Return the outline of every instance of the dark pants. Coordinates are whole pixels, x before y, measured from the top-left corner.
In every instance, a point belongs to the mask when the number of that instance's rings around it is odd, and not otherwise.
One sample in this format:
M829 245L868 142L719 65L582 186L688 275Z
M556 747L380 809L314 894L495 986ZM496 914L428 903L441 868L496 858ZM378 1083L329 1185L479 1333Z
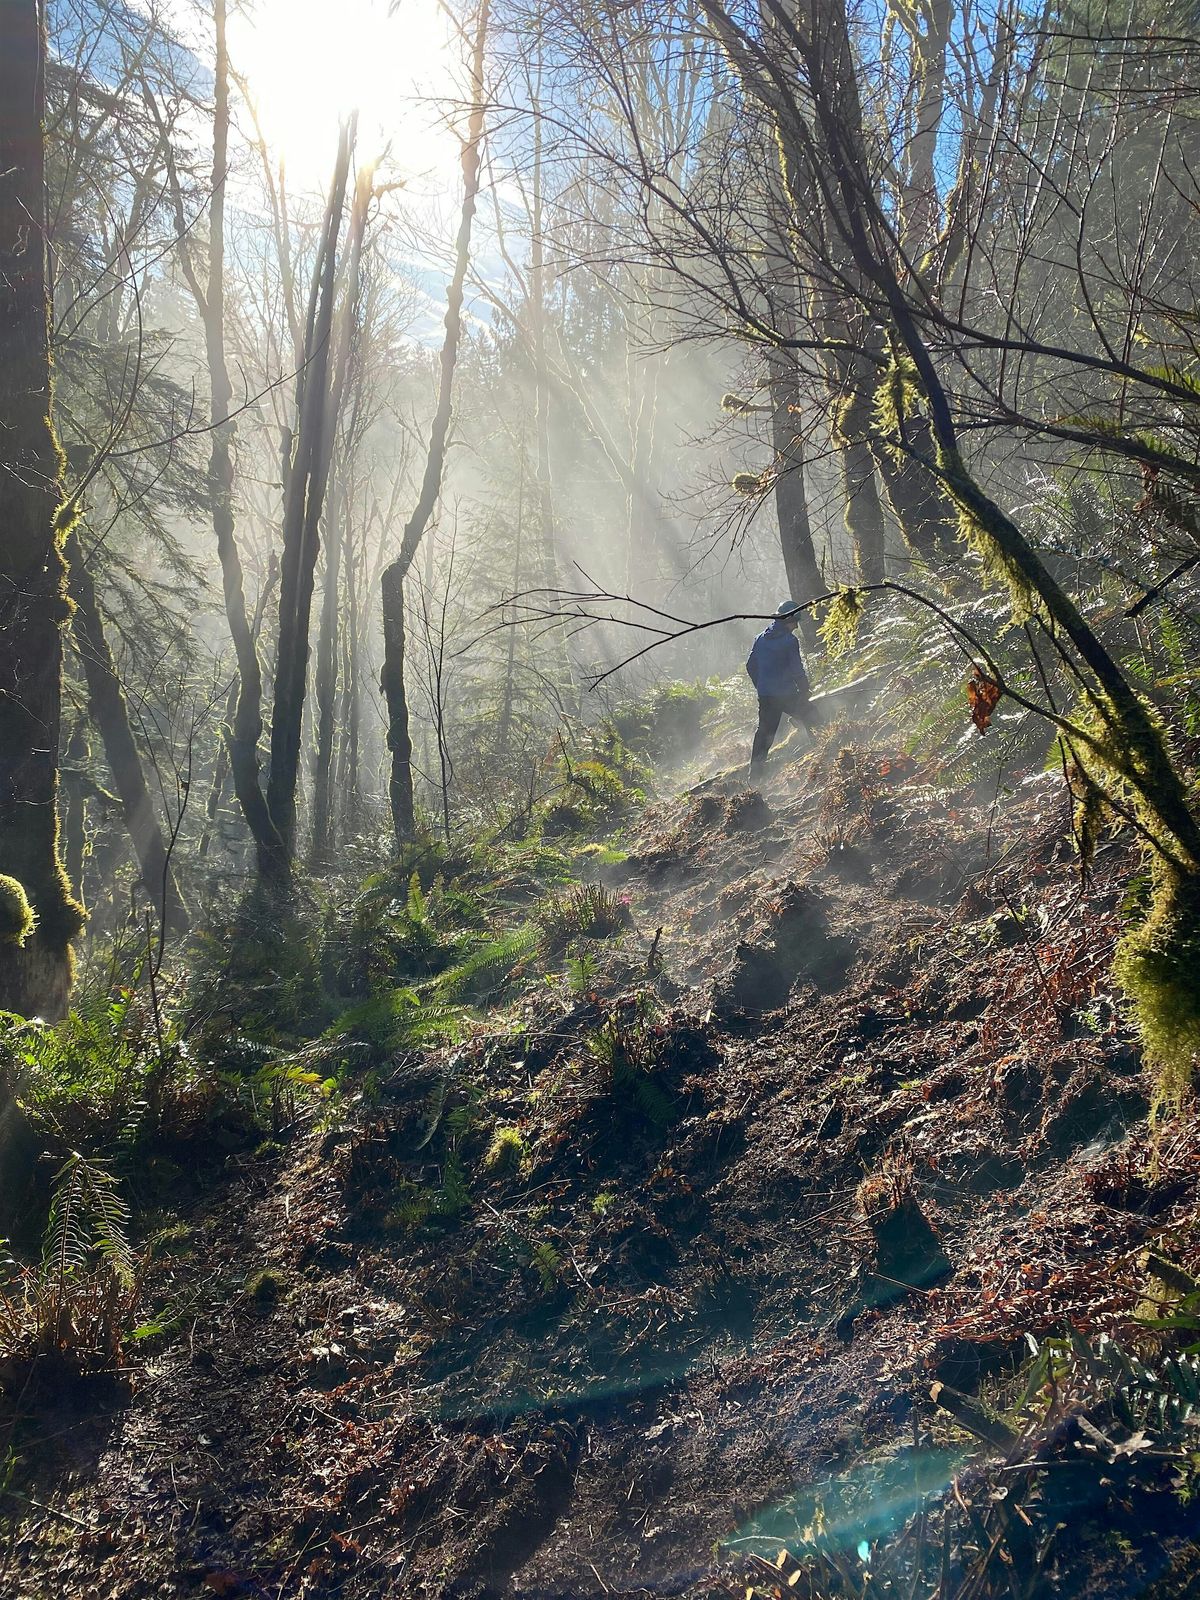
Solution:
M807 694L800 691L785 695L760 695L758 723L754 739L751 760L751 769L758 767L765 759L775 739L781 719L785 714L812 730L812 715Z

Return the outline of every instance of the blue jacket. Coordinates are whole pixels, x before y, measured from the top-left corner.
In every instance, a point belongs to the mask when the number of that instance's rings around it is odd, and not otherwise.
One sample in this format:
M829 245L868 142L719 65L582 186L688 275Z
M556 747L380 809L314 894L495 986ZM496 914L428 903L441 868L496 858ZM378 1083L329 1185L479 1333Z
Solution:
M779 697L808 692L808 681L802 662L799 643L794 633L785 626L782 619L776 619L755 639L746 663L746 670L760 697Z

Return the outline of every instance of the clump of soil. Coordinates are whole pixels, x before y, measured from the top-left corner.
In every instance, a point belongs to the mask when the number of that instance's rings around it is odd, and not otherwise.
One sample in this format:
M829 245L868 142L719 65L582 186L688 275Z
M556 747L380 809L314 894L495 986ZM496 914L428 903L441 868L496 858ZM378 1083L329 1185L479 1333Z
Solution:
M828 897L811 885L787 883L763 898L754 937L739 942L722 992L727 1006L749 1012L766 1012L784 1005L798 979L815 986L818 990L835 989L844 978L857 950L852 939L831 929L828 911Z
M922 1209L915 1191L911 1164L893 1161L859 1185L858 1196L873 1242L872 1267L877 1286L875 1303L903 1294L906 1288L926 1289L953 1272L935 1229Z

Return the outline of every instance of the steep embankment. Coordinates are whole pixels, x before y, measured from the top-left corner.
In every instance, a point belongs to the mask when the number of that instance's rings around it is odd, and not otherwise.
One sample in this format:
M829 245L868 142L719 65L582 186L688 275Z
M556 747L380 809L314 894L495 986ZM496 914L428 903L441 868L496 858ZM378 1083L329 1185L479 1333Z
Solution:
M913 1486L938 1491L962 1465L972 1438L927 1399L934 1379L968 1391L1020 1358L1026 1334L1122 1327L1146 1286L1138 1254L1153 1237L1188 1261L1199 1178L1190 1126L1147 1161L1147 1088L1106 979L1130 854L1117 843L1102 848L1088 893L1080 890L1061 784L1033 776L1011 797L936 794L909 758L832 742L821 756L779 765L760 793L721 779L648 812L628 861L608 873L628 899L635 930L566 983L527 997L456 1050L405 1059L349 1121L235 1166L220 1205L198 1219L193 1251L165 1272L159 1292L194 1293L185 1337L166 1344L103 1425L67 1414L46 1426L45 1475L16 1554L17 1593L32 1595L576 1596L743 1593L746 1554L794 1544L803 1527L850 1518L839 1544L857 1550L912 1512ZM1069 1508L1045 1581L1057 1592L1133 1593L1162 1562L1161 1527L1139 1510L1112 1573L1100 1527L1116 1515L1103 1494ZM899 1449L904 1490L875 1470Z

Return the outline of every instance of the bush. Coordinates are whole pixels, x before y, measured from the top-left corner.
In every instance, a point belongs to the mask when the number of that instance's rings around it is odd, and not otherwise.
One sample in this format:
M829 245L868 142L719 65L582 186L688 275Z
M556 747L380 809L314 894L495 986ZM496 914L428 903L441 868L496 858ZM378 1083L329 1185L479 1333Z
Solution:
M318 925L314 907L305 911L291 902L282 906L277 896L258 886L246 895L230 924L199 936L195 942L194 974L189 1005L189 1026L204 1039L209 1054L235 1071L240 1067L242 1041L271 1046L311 1037L329 1022L331 1009L318 964ZM229 1040L240 1041L231 1051Z
M437 975L462 958L470 930L484 920L486 912L476 896L448 887L440 869L425 889L416 868L405 879L398 871L388 871L368 880L359 894L334 909L328 921L321 951L321 967L328 988L336 995L350 998L371 996L400 985L412 985Z
M643 698L620 705L610 718L611 728L621 743L637 756L662 761L679 761L690 755L702 741L714 715L722 706L725 696L719 680L710 679L694 683L677 682L661 685Z
M630 1015L612 1012L601 1028L586 1041L587 1052L600 1067L608 1093L628 1103L638 1117L660 1130L669 1126L676 1116L672 1096L653 1078L666 1050L667 1036L654 1003L648 996L641 996Z
M52 1025L0 1013L0 1069L13 1085L13 1093L40 1139L63 1154L69 1150L107 1154L130 1149L146 1137L182 1139L195 1135L207 1121L220 1094L219 1077L210 1065L192 1051L176 1016L156 1010L150 999L131 985L110 996L85 996L63 1022Z
M627 898L619 896L600 885L584 884L546 902L537 914L543 950L549 959L559 956L579 940L603 940L618 937L631 927L632 919Z
M650 770L626 747L611 725L605 725L593 735L584 754L576 758L561 745L556 769L558 781L556 792L539 808L540 830L544 837L610 827L629 807L643 803Z

